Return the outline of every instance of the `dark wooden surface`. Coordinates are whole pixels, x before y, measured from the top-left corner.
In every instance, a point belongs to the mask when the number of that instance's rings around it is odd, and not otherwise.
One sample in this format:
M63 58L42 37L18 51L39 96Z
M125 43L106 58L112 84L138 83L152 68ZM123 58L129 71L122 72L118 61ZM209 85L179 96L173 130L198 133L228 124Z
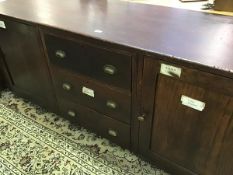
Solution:
M36 23L61 29L111 42L144 50L149 52L158 53L179 59L184 59L188 61L193 62L223 70L233 70L233 64L232 60L233 56L233 17L229 17L185 10L156 6L139 4L110 0L109 1L103 0L98 1L90 0L70 0L66 1L48 0L11 0L0 3L0 13L1 14ZM102 33L95 33L94 30L102 30Z
M233 12L233 1L231 0L215 0L214 4L214 8L215 10L226 11Z
M70 101L73 101L89 107L99 112L126 123L130 124L131 110L131 94L126 91L118 90L120 89L115 89L111 87L97 81L84 76L78 75L69 71L62 69L58 67L52 66L52 74L54 81L54 87L56 91L58 98L67 99ZM94 97L89 96L83 93L81 89L84 87L94 90ZM114 102L117 108L113 109L107 106L108 101ZM69 84L71 88L70 90L66 90L62 87L64 83Z
M2 87L4 88L8 88L12 86L12 82L13 83L9 73L8 66L7 68L6 63L4 59L4 55L0 47L0 70L2 78L2 84L3 82Z
M3 71L0 66L0 90L2 90L3 89L5 85L3 77Z
M56 110L56 104L54 100L54 94L46 60L44 54L41 40L37 26L23 24L12 21L0 16L0 20L4 20L7 27L6 29L0 29L0 46L2 53L3 61L5 64L6 74L5 72L6 77L10 77L9 82L10 87L18 93L51 110Z
M0 90L2 90L5 85L4 78L4 70L2 69L6 68L4 66L3 59L3 55L1 49L0 51Z
M75 117L71 118L72 121L76 124L78 124L87 128L93 131L102 136L107 138L115 143L119 144L120 145L125 148L130 148L130 126L128 125L108 117L97 112L96 111L81 105L62 99L60 99L59 102L59 107L61 111L62 116L70 119L70 117L67 113L70 110L74 111L76 115ZM109 130L111 130L115 131L117 135L113 136L109 135Z
M226 156L226 152L231 153L233 148L233 142L230 138L232 129L233 102L232 93L224 88L218 88L218 82L212 83L210 76L214 79L214 75L206 73L196 72L195 70L182 68L182 73L180 79L159 74L160 65L159 61L155 61L150 58L146 58L144 62L143 87L143 100L142 102L143 110L146 115L145 121L140 124L139 146L141 151L153 159L159 158L166 161L166 166L170 164L170 167L176 167L180 174L191 174L220 175L225 174L230 175L232 172L232 167L227 163L232 161L232 157ZM205 102L207 107L202 111L198 111L181 104L180 98L183 95ZM233 80L229 80L221 83L222 87L233 85ZM209 85L200 81L205 78Z

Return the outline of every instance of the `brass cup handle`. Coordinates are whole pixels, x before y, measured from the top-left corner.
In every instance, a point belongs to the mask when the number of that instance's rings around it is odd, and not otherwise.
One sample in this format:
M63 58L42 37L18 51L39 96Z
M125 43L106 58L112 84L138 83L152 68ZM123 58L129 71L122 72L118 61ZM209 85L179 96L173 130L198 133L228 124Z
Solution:
M62 87L64 90L69 91L71 90L71 85L67 83L63 83L62 86Z
M109 100L106 102L106 105L108 108L115 109L117 108L117 104L113 101Z
M65 51L61 50L57 50L55 53L56 57L58 58L62 58L62 59L66 57L66 55Z
M109 65L107 64L103 66L103 71L107 74L112 75L116 74L117 70L116 67L112 66L114 65Z
M111 129L109 129L108 132L109 135L115 137L117 137L117 132Z
M76 113L74 111L70 110L68 110L67 114L71 117L75 117L76 115Z
M138 121L143 122L145 119L146 114L143 114L137 117Z

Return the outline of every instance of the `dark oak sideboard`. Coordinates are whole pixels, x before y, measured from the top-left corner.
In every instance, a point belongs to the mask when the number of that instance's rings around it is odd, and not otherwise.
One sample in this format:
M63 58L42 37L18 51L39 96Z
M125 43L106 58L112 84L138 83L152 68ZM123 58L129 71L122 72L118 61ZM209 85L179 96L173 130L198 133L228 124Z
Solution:
M233 67L233 18L168 8L111 1L76 1L72 0L66 5L64 1L59 5L53 0L43 1L40 11L31 5L30 0L5 1L0 8L0 64L0 82L20 96L27 98L51 111L57 113L62 117L69 119L72 123L83 126L112 141L144 157L172 174L182 175L231 175L233 171L233 77L232 71ZM79 11L81 7L92 6L91 11ZM26 14L26 9L35 8L36 13ZM67 13L60 16L59 10L62 6ZM21 2L25 4L16 10L14 6ZM139 19L130 25L125 25L135 18ZM48 8L50 9L50 15L46 16ZM103 30L103 35L100 30L92 30L98 28ZM92 16L94 10L96 18ZM35 0L38 4L39 0Z

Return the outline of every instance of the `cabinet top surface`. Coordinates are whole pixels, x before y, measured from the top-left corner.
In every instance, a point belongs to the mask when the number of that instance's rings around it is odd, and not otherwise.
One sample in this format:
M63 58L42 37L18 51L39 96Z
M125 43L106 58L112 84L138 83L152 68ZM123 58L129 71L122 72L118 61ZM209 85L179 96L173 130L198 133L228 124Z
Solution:
M118 1L120 0L68 0L62 1L52 0L0 0L0 14L47 26L50 26L68 31L119 44L128 46L139 49L193 62L227 71L233 71L233 17L229 17L204 13L158 6L140 4Z

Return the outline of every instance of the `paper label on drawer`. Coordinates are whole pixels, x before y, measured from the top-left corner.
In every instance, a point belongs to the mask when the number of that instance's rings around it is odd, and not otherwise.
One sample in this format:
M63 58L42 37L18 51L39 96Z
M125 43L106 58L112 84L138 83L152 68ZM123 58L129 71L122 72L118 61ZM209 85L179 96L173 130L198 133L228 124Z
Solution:
M199 111L203 111L205 107L205 103L198 100L193 99L189 97L182 95L181 100L182 104L189 107Z
M90 89L86 87L82 87L82 93L83 93L89 96L94 97L94 90Z
M4 21L0 21L0 28L6 29L6 26Z
M160 73L168 76L175 77L173 76L180 77L181 75L181 68L180 68L173 66L161 63L163 64L161 64Z

